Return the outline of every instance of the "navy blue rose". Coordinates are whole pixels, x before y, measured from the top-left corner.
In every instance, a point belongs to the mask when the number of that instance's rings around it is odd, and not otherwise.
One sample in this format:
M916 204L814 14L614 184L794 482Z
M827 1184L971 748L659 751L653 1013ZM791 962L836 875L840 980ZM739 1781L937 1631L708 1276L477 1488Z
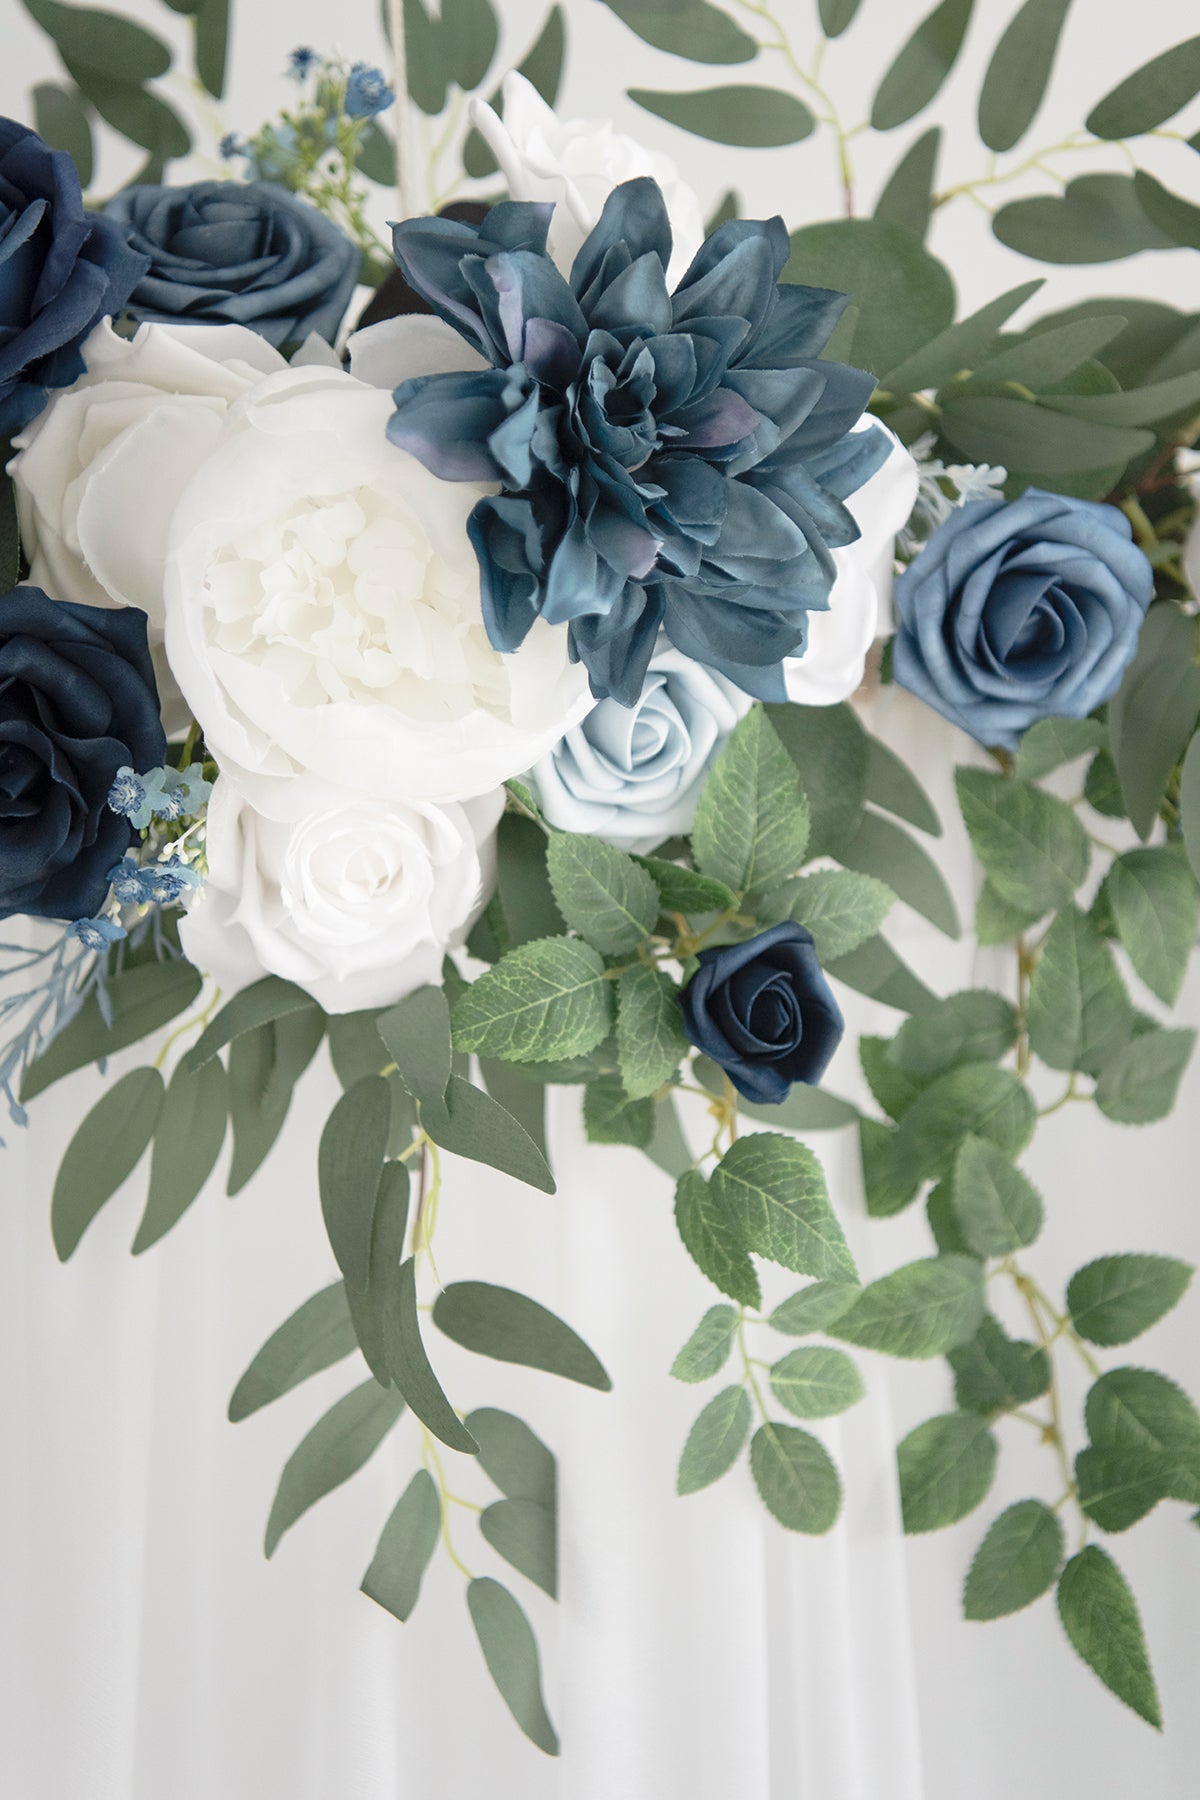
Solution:
M685 1032L691 1042L724 1070L741 1095L755 1103L782 1103L794 1082L819 1083L845 1031L843 1018L816 957L811 934L798 924L783 922L740 944L702 950L698 957L700 967L680 996Z
M959 508L941 525L895 585L898 630L893 649L894 679L986 746L1013 749L1024 730L1043 717L1084 717L1113 695L1132 656L1154 589L1150 562L1133 542L1129 520L1114 507L1031 488L1016 502L980 501Z
M109 872L132 841L132 826L106 804L115 776L124 767L150 771L163 763L166 749L144 614L135 608L104 609L52 600L37 588L22 586L0 599L0 919L19 913L64 920L85 919L99 912L109 893Z
M571 655L586 664L594 695L635 703L661 628L679 649L763 698L784 698L781 661L805 648L807 612L826 609L835 571L830 549L854 542L859 531L844 502L884 459L887 441L874 431L847 438L874 387L872 376L819 357L846 302L835 293L778 282L791 248L783 222L729 221L707 240L672 295L665 279L673 241L662 195L654 181L639 178L615 189L565 279L546 253L550 206L502 202L477 225L435 218L404 222L393 229L396 259L410 284L494 366L483 371L418 377L397 388L389 436L445 479L499 482L502 492L477 504L469 527L481 569L484 616L494 646L515 651L538 617L569 627Z
M278 349L314 333L333 342L357 281L360 257L351 241L309 203L268 182L206 182L178 187L144 185L127 188L108 205L108 215L129 225L132 245L149 259L149 266L134 290L128 309L136 319L185 323L233 323L252 329Z
M69 385L84 369L79 345L102 317L119 311L146 263L129 246L118 223L85 212L75 164L66 153L50 149L37 134L8 118L0 118L0 435L12 436L41 411L49 390Z

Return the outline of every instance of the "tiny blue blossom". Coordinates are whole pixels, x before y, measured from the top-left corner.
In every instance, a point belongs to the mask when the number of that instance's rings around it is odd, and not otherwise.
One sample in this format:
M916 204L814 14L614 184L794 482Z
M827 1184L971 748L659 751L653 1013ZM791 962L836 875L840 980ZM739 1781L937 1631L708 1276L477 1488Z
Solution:
M102 954L110 944L126 937L125 927L116 922L102 917L72 921L67 928L67 935L76 939L88 949Z
M141 872L148 879L151 889L150 897L156 904L169 905L178 902L186 892L201 885L201 876L195 868L179 862L173 862L169 864L157 863L147 865Z
M307 46L299 46L291 52L285 72L290 78L299 82L305 81L320 61L317 51Z
M229 132L222 137L219 144L219 153L224 160L228 161L240 156L249 155L249 148L243 139L236 132Z
M363 119L374 117L392 105L395 96L382 71L363 62L357 62L351 67L346 90L344 108L348 118Z
M135 825L135 829L144 829L151 816L144 780L130 767L126 766L118 770L109 792L107 803L110 810L134 823L136 815L145 814Z
M170 770L171 784L182 799L182 815L188 817L196 816L207 802L212 792L212 784L203 777L203 764L192 763L182 770Z
M109 871L108 878L117 901L123 905L137 905L149 903L155 898L153 881L149 869L144 869L131 857L127 856Z

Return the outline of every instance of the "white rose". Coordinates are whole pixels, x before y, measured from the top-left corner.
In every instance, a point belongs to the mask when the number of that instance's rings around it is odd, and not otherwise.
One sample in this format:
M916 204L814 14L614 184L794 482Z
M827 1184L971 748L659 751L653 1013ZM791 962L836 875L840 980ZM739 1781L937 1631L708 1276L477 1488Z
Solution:
M700 202L669 157L652 152L633 139L616 132L610 122L559 119L522 75L511 71L503 81L503 119L478 98L471 101L470 116L498 162L512 200L549 201L556 205L547 243L552 259L565 274L584 240L599 218L606 200L615 187L636 177L651 176L662 190L675 241L668 278L673 287L683 275L705 236Z
M488 641L482 614L478 565L466 530L470 511L487 488L440 480L386 438L392 396L338 369L287 369L260 382L232 407L171 518L166 575L167 653L173 671L219 765L261 809L272 811L268 791L306 771L344 789L380 800L458 800L493 790L536 760L587 707L586 676L569 662L566 633L538 621L518 654L502 655ZM424 350L431 325L450 340L450 329L426 320L417 335Z
M632 709L610 699L599 702L529 774L548 821L561 829L599 836L622 850L643 852L690 828L708 768L751 702L748 696L725 677L693 661L664 641L651 660L641 697Z
M808 616L808 638L804 655L785 660L784 669L788 699L809 706L832 705L847 699L863 681L867 654L878 632L886 627L894 574L896 535L907 522L917 498L918 472L912 457L888 429L869 419L861 421L855 430L880 429L892 441L886 461L846 503L860 527L861 536L853 545L831 552L838 570L827 611L812 611Z
M300 776L271 794L273 813L257 812L227 779L217 781L207 815L208 876L180 925L181 941L188 959L229 993L272 973L306 988L328 1013L391 1005L422 984L439 982L445 952L461 944L494 885L494 836L504 797L498 793L460 804L384 803L328 787L309 776Z

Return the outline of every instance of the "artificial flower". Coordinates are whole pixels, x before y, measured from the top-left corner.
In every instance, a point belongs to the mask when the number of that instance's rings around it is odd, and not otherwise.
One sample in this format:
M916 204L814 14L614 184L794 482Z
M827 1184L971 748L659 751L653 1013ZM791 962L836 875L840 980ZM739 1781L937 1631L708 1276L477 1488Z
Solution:
M897 632L893 654L894 679L986 746L1013 749L1024 730L1043 717L1083 717L1112 696L1135 651L1141 626L1154 591L1153 572L1145 554L1133 543L1130 522L1116 507L1030 488L1019 501L970 502L951 514L896 583Z
M504 801L500 793L445 807L426 802L389 803L328 786L309 775L271 792L271 812L257 811L227 779L217 781L207 813L207 877L180 927L185 954L229 993L270 972L304 987L331 1014L389 1005L425 983L439 981L446 952L462 943L494 884L494 832Z

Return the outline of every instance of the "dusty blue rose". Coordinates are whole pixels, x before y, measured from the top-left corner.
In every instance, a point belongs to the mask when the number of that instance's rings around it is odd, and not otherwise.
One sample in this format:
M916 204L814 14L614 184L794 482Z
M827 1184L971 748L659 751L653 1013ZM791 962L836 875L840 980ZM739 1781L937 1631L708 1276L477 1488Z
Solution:
M0 435L12 436L42 410L49 389L67 386L83 372L80 344L102 317L119 311L146 262L128 246L126 232L115 222L85 212L76 167L64 152L52 150L33 132L10 119L0 118Z
M1139 632L1153 593L1153 573L1147 558L1133 542L1129 520L1112 506L1030 489L1017 501L979 501L961 507L937 530L896 584L894 594L898 625L893 651L894 679L986 746L1013 749L1025 729L1044 717L1084 717L1113 695L1135 651Z
M357 280L360 253L344 234L310 204L267 182L208 182L179 187L133 186L118 194L107 209L108 216L128 225L133 247L147 257L150 265L134 290L127 310L137 319L193 323L236 323L252 329L277 348L301 341L313 332L333 342Z
M109 872L132 840L131 823L111 810L107 800L116 774L125 765L144 771L163 764L166 747L147 639L147 616L133 607L106 609L54 601L37 588L22 585L0 599L0 919L20 913L63 920L86 919L100 912L109 892Z
M883 461L889 445L879 432L848 437L874 387L871 376L820 357L846 300L833 292L779 283L791 249L783 221L729 221L706 241L673 293L665 280L673 242L663 196L654 181L640 178L615 188L565 279L547 253L548 205L502 202L477 225L441 219L410 220L394 228L395 255L408 281L492 366L479 372L439 374L402 383L388 434L444 479L498 482L501 493L478 502L469 527L481 569L484 615L493 644L515 651L538 617L568 627L572 656L586 665L595 697L635 703L661 630L686 655L717 669L759 697L784 699L782 660L804 650L808 612L827 609L835 571L831 551L860 535L844 502Z
M692 1043L724 1070L743 1097L760 1104L782 1102L795 1081L813 1085L821 1080L844 1033L844 1020L819 964L810 933L798 924L783 922L740 944L702 950L697 958L701 965L680 997L686 1035Z

